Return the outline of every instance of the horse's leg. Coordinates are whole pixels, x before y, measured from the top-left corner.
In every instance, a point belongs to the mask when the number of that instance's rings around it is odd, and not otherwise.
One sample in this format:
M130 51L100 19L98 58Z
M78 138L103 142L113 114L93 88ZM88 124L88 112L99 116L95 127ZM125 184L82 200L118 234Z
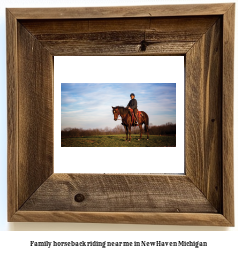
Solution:
M128 141L128 128L125 124L124 129L125 127L126 137L126 141Z
M131 123L128 127L129 131L129 143L131 140Z
M147 140L149 140L149 131L148 124L145 123L144 129L146 133L147 131Z
M139 126L140 130L140 138L138 140L140 141L142 137L142 124L140 122Z
M147 131L147 140L149 140L149 127L150 126L146 125Z

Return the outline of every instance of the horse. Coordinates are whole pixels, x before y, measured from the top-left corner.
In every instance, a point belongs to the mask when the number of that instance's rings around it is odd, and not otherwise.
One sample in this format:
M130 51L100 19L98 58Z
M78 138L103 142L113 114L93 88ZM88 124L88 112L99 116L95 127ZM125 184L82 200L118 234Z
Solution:
M120 115L122 119L122 125L124 126L126 134L126 141L128 141L128 131L129 133L129 143L131 140L131 126L135 126L132 121L132 117L131 116L128 108L118 106L116 107L112 107L112 111L114 116L114 121L118 120L118 116ZM138 140L140 141L142 137L142 132L143 132L142 128L142 124L144 124L144 129L147 134L147 140L149 140L149 127L148 129L149 123L149 119L148 115L144 111L140 111L141 112L139 116L139 111L138 112L138 123L140 130L140 137Z

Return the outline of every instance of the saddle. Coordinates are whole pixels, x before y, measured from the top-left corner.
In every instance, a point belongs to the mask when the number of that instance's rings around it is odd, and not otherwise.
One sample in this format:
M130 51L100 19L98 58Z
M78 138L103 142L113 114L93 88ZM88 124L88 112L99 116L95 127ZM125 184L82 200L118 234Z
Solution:
M135 124L135 122L136 116L135 118L133 109L130 109L131 117L132 117L132 121L133 125L137 126ZM140 112L138 109L137 114L138 119L140 119L142 115L143 115L141 111Z

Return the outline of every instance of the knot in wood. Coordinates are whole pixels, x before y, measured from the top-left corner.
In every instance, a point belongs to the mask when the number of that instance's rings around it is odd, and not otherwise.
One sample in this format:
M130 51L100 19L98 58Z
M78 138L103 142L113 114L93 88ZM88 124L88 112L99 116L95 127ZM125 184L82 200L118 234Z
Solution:
M141 43L140 50L142 51L146 51L147 46L147 42L144 40L142 40Z
M76 202L82 202L85 198L83 194L79 194L75 195L75 196L74 198Z

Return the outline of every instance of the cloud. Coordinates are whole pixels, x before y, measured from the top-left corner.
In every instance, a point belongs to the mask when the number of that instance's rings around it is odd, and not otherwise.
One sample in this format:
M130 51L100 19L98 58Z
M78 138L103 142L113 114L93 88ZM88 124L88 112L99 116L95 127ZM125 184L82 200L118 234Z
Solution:
M74 98L67 97L63 97L62 99L62 103L65 104L67 104L78 101Z

